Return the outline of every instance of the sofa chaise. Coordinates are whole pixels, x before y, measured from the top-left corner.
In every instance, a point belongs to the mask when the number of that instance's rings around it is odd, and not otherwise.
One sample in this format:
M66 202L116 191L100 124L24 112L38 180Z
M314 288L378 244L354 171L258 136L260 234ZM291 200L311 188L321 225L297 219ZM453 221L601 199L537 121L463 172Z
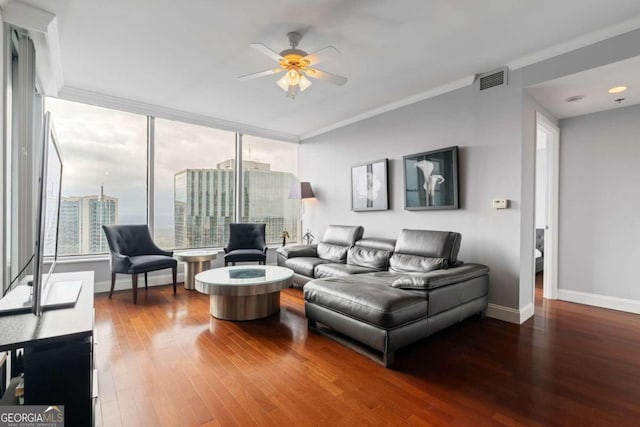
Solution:
M396 243L388 239L362 238L362 227L329 226L324 238L317 246L302 246L286 247L278 249L278 264L294 269L297 284L304 286L305 312L310 327L340 341L388 366L393 363L395 351L476 314L483 316L487 306L489 282L489 267L478 264L465 264L457 259L461 238L460 233L422 230L402 230Z

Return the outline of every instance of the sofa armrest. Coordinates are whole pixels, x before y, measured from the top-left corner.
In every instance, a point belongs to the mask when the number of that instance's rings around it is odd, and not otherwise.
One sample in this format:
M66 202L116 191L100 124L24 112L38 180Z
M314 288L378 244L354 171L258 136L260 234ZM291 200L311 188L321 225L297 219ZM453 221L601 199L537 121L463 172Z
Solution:
M277 254L285 258L285 259L297 257L317 257L317 245L294 245L292 246L284 246L277 249Z
M396 279L391 285L396 288L406 289L429 290L473 279L488 274L490 269L487 266L479 264L463 264L458 266L447 269L436 270L425 273L410 273L404 274Z

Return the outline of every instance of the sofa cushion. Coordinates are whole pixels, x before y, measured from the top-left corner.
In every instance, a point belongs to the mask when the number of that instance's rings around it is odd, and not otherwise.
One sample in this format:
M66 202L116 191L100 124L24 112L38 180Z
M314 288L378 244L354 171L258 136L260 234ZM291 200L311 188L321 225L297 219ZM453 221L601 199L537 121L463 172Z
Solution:
M394 253L389 260L389 271L396 272L415 272L424 273L435 270L444 269L448 267L448 263L446 258L434 258L403 254Z
M388 268L389 258L391 256L391 252L363 246L356 245L350 248L347 253L347 264L379 270L383 270Z
M284 266L294 271L294 273L310 277L314 277L314 268L319 264L328 263L329 261L314 257L296 257L294 258L289 258L284 262Z
M403 254L431 258L446 258L450 266L456 264L458 251L460 247L461 235L458 233L443 231L415 230L403 229L395 245L394 254Z
M329 225L326 230L324 235L321 241L325 243L331 243L331 244L349 247L354 244L355 241L361 239L364 231L363 227L359 226L331 225Z
M392 287L404 289L429 290L448 285L473 279L484 275L488 275L489 269L487 266L478 264L466 264L445 270L432 271L428 273L416 274L404 274L396 278L392 282Z
M315 267L314 272L314 278L321 278L341 276L354 274L367 273L371 272L376 271L375 269L354 265L344 264L329 263L325 264L320 264Z
M280 247L276 250L277 254L283 256L284 258L303 257L316 257L317 253L316 249L317 245L294 245L290 246L284 246Z
M393 252L395 248L396 241L393 239L370 237L368 238L363 238L355 242L355 245L388 252Z
M391 287L388 278L376 276L376 273L330 278L316 279L307 283L304 288L305 302L318 305L351 318L386 329L392 329L427 317L428 305L425 292L408 291Z
M317 245L317 251L318 257L327 260L331 262L340 263L345 263L349 246L342 246L329 243L322 242Z

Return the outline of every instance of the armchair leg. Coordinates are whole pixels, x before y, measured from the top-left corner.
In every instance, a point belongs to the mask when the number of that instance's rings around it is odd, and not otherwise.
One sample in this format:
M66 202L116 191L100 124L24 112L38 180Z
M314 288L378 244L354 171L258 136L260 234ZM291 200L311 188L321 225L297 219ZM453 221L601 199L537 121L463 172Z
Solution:
M144 273L145 287L145 291L148 290L147 276L147 272Z
M136 304L137 304L137 295L138 279L138 275L133 273L132 278L133 298L133 303Z
M176 290L177 272L177 266L173 266L175 267L172 267L172 271L173 287L173 291L174 295L176 294Z
M116 273L112 273L111 276L111 286L109 294L109 298L110 300L114 291L115 281L116 277Z

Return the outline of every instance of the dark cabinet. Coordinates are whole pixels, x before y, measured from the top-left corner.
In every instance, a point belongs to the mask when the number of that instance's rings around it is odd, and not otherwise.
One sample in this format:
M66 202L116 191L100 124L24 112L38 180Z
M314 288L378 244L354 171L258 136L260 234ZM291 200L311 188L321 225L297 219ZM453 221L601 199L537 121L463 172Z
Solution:
M30 314L23 314L0 317L0 351L10 351L15 356L21 353L20 364L17 357L11 357L15 362L12 371L21 364L21 370L24 375L24 403L28 405L64 405L65 419L65 427L86 427L94 425L94 388L98 389L94 383L93 342L94 309L93 302L93 272L53 274L52 280L61 282L68 281L82 281L81 291L74 307L48 311L39 317Z

